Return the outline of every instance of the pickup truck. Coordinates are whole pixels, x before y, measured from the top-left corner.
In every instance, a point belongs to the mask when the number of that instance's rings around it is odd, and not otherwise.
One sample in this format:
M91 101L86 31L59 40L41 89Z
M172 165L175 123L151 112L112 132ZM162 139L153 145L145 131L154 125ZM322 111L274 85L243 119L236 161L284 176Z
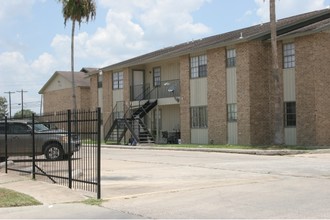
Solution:
M59 160L66 159L74 153L80 150L80 138L76 135L71 134L71 152L69 152L69 136L67 131L59 129L51 129L42 123L35 123L34 128L34 133L32 130L32 122L28 120L7 120L7 127L4 121L0 121L0 163L6 159L5 152L5 136L6 132L5 128L7 128L7 157L12 156L33 156L33 133L35 138L35 155L45 155L46 159L51 160Z

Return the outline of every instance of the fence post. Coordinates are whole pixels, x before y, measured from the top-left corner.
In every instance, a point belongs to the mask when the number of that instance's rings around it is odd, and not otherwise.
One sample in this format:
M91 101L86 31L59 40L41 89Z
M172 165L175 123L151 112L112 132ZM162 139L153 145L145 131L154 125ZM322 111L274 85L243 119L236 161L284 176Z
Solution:
M101 197L101 108L97 108L97 199L100 199Z
M68 125L68 153L70 156L71 150L71 131L72 133L71 128L71 110L69 110L67 111ZM71 156L68 157L68 170L69 174L68 172L69 182L69 187L71 190L72 186L72 165ZM76 113L77 112L73 113L76 114Z
M35 169L36 163L35 165L36 160L35 155L35 114L32 114L32 179L35 180Z

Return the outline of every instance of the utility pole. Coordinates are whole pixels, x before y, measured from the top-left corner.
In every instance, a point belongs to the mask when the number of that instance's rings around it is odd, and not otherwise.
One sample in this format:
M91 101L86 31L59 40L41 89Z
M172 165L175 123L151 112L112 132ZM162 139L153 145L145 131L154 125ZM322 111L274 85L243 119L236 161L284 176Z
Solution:
M9 94L9 117L11 120L11 94L15 93L16 92L7 91L9 92L4 92L8 94Z
M22 120L24 118L23 107L23 93L24 93L28 91L24 91L23 89L20 91L16 91L21 93L21 114Z

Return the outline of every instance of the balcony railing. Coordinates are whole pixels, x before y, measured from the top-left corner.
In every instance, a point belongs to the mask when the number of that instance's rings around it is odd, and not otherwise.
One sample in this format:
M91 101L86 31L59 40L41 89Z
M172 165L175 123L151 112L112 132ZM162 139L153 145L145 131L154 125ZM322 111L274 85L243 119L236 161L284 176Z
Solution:
M144 100L155 99L173 97L179 97L180 95L180 80L169 80L167 81L162 81L159 86L151 88L150 88L149 84L140 85L134 86L131 87L131 101L139 101Z

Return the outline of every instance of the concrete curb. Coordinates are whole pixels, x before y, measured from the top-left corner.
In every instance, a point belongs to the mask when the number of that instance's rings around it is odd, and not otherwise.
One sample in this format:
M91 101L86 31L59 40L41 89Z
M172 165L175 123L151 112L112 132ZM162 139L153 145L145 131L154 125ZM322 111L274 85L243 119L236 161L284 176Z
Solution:
M135 146L119 145L102 145L102 148L124 149L141 150L163 150L182 151L186 151L207 152L228 153L258 155L279 156L288 155L304 154L309 153L326 152L330 153L330 149L314 150L289 150L285 149L281 150L270 150L248 149L230 149L208 148L191 148L169 147L161 147L155 146L139 145Z

